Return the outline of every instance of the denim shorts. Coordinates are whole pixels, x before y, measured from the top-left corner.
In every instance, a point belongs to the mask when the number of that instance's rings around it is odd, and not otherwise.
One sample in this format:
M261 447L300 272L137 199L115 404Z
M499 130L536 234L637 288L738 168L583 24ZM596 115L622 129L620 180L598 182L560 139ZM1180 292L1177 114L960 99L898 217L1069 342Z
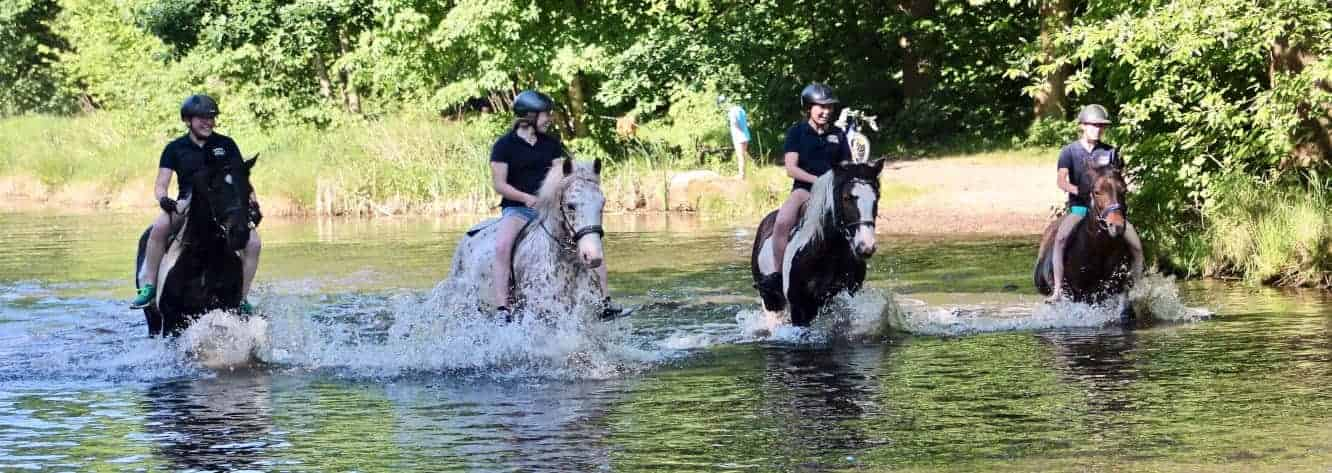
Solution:
M539 216L536 210L532 208L523 206L502 207L502 218L513 216L521 218L525 221L530 221L534 220Z

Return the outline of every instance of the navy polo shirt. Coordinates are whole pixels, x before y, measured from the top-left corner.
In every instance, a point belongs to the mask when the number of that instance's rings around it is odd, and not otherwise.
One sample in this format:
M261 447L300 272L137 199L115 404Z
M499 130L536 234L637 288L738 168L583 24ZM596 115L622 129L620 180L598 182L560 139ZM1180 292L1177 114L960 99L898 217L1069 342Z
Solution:
M500 163L506 163L508 167L506 182L524 193L536 195L552 164L553 160L567 156L567 152L559 140L543 133L537 133L535 143L531 144L517 135L515 131L510 131L498 139L493 146L490 161ZM504 198L500 202L500 207L523 207L523 203Z
M819 133L806 121L801 121L788 130L785 137L784 152L788 153L793 152L798 154L797 164L799 168L816 176L820 176L832 169L834 165L852 158L845 134L841 129L830 125L824 133ZM793 189L811 189L812 184L793 179Z
M1113 165L1117 167L1122 167L1123 163L1114 147L1100 142L1096 143L1090 151L1086 149L1080 140L1070 143L1061 149L1058 162L1058 169L1069 169L1068 179L1072 185L1080 187L1082 178L1087 170L1092 167L1099 167L1103 165ZM1068 193L1068 206L1088 206L1088 197L1070 193Z
M235 142L230 138L222 134L214 133L207 138L202 146L196 145L188 133L167 144L163 151L159 161L159 167L170 169L177 174L178 193L177 198L182 199L188 198L191 194L192 188L192 178L195 172L205 168L209 162L219 160L242 160L242 155Z

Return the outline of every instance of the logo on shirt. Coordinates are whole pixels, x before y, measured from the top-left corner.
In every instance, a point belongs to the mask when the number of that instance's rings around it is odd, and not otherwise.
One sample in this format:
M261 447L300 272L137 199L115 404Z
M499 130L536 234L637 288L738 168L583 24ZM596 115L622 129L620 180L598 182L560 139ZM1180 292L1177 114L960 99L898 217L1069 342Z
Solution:
M1093 165L1098 168L1110 165L1112 161L1112 156L1109 151L1101 150L1097 150L1091 155Z
M835 144L839 144L840 140L839 135L835 134L830 134L826 136L826 141L829 143Z
M225 150L222 148L218 147L213 149L212 152L214 156L220 158L225 156Z

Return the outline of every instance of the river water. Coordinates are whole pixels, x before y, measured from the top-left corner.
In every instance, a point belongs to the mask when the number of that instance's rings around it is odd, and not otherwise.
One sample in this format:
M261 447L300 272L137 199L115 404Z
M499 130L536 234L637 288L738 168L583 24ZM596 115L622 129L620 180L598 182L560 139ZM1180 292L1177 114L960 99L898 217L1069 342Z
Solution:
M866 291L836 303L811 330L792 330L761 313L749 281L750 227L665 216L610 217L607 254L615 297L641 310L625 321L550 327L534 320L506 327L446 312L434 287L445 277L452 249L468 220L266 220L264 257L252 302L268 317L243 322L215 313L175 341L148 340L141 313L129 310L133 247L146 219L139 215L0 215L0 471L725 471L1332 471L1332 303L1322 291L1283 291L1153 277L1135 297L1149 324L1131 331L1115 327L1116 309L1040 304L1029 279L1035 237L939 238L881 235Z

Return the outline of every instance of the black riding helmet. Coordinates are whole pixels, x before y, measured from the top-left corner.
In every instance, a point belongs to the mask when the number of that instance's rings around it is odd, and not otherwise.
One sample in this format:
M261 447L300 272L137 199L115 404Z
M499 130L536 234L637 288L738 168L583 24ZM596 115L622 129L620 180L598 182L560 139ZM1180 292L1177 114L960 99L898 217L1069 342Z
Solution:
M538 113L551 111L553 107L553 102L550 97L535 90L526 90L519 93L515 98L513 104L513 112L519 118L527 118Z
M182 104L180 112L181 120L188 120L193 117L213 118L220 114L216 101L207 95L199 94L189 96Z
M801 103L802 109L807 110L813 105L834 105L840 103L839 99L835 96L831 88L821 83L816 82L808 85L801 91Z

